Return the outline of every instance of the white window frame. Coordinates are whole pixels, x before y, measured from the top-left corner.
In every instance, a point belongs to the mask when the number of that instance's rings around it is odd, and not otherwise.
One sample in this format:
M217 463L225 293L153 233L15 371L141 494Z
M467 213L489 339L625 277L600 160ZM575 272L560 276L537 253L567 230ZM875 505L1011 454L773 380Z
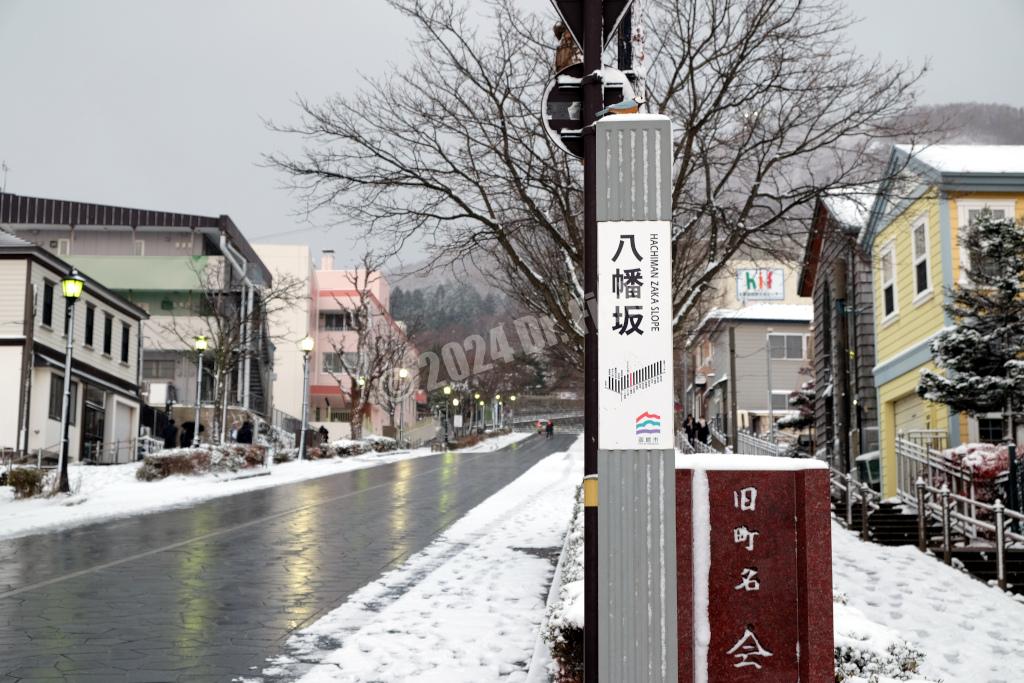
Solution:
M789 397L792 391L771 389L770 397L781 396L785 396L785 406L781 408L777 408L773 407L772 409L774 413L783 412L793 412L794 408L789 403Z
M880 297L878 310L882 313L882 321L883 325L888 323L897 318L899 314L899 302L898 298L897 255L895 243L895 239L891 239L879 250L879 268L880 286L879 291ZM891 282L887 283L885 279L884 270L882 264L887 254L891 254L892 262L892 277ZM888 285L891 285L893 290L893 309L891 313L886 314L885 309L885 290Z
M769 355L772 361L803 361L808 359L808 335L795 332L772 332L767 335L769 339ZM786 355L778 358L771 356L770 345L770 337L790 337L792 336L801 337L801 358L791 358ZM784 353L789 345L784 342L783 347Z
M970 266L970 255L967 249L963 248L965 233L969 226L969 211L987 208L995 210L1003 210L1006 217L1016 220L1016 201L1012 199L987 200L977 199L957 199L958 225L956 230L960 267L959 284L964 285L970 284L967 272Z
M926 214L922 214L913 221L910 226L910 236L913 271L912 272L913 290L915 294L912 304L918 305L930 297L933 292L933 282L930 259L930 240L928 220ZM918 228L923 228L924 234L924 252L920 255L916 253L916 244L915 233ZM923 261L925 265L925 275L926 285L923 290L918 291L917 271L918 267Z

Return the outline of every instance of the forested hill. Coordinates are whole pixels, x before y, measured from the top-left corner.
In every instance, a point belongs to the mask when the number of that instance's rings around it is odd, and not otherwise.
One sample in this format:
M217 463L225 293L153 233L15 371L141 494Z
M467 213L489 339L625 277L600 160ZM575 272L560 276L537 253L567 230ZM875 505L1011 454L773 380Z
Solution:
M406 323L419 348L428 348L454 340L461 340L471 334L480 334L509 319L507 300L500 294L490 291L483 294L471 284L448 281L437 285L413 289L398 287L391 291L391 312L394 318Z

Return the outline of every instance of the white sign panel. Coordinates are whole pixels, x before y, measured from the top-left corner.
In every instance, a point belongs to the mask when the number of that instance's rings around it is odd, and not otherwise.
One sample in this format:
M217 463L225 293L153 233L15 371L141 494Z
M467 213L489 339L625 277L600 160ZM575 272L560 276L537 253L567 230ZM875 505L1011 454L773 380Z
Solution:
M784 274L784 269L738 269L736 275L737 299L741 301L779 301L785 299Z
M616 221L598 223L599 436L598 448L624 450L673 448L672 313L671 278L671 229L668 221Z
M456 414L454 417L454 428L461 428L463 425L463 416L460 414Z

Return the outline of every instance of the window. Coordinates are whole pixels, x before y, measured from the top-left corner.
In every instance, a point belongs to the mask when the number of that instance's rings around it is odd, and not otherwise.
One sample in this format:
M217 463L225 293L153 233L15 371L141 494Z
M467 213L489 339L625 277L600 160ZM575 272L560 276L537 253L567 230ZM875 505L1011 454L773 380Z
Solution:
M978 429L978 437L980 442L989 443L1001 443L1003 440L1003 434L1004 422L1002 418L977 417Z
M60 256L65 256L70 254L70 240L66 238L58 240L57 254Z
M805 358L805 336L797 334L770 334L768 337L769 345L772 359L797 360L801 360Z
M44 280L43 287L42 326L52 327L53 303L55 282Z
M988 209L991 213L993 218L1000 219L1015 216L1015 201L1006 201L962 200L957 202L960 231L960 244L963 245L963 234L980 216L984 210ZM985 268L985 263L979 263L980 257L976 254L969 254L966 249L960 248L961 283L966 283L968 279L967 271L973 268Z
M323 372L328 372L339 373L345 371L342 361L342 355L336 352L323 352ZM355 369L358 365L359 357L357 353L353 352L346 352L343 359L350 369Z
M127 363L129 359L130 339L131 330L129 325L122 323L121 352L121 362Z
M352 313L347 311L338 313L324 313L324 329L331 331L339 331L352 329Z
M927 293L931 289L929 268L927 222L923 216L919 221L912 225L911 234L915 287L915 296Z
M792 409L789 403L789 398L790 392L778 391L773 391L771 395L771 402L773 411L784 411Z
M175 373L175 360L168 360L148 359L143 361L143 365L142 370L144 379L151 380L173 380Z
M882 303L883 319L887 319L893 316L897 313L896 286L895 279L895 246L890 242L881 253Z
M86 346L93 346L95 317L95 307L92 305L87 305L86 310L85 329L84 342Z
M51 373L49 409L49 418L58 421L62 420L63 388L63 376ZM78 383L72 380L71 385L71 397L69 417L69 424L73 425L76 423L77 405Z
M110 314L104 314L104 328L103 351L104 354L110 355L112 347L112 331L113 319Z

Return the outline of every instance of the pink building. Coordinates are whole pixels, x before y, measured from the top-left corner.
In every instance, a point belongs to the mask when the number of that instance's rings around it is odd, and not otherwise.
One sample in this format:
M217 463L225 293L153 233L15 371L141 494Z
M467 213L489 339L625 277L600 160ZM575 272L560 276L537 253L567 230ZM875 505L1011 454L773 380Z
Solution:
M353 329L353 318L361 305L360 291L368 290L366 305L371 329L383 338L406 340L404 326L390 316L390 287L383 275L359 270L335 270L333 251L324 250L318 270L314 270L311 284L310 331L315 340L315 348L310 360L310 395L309 416L310 428L316 430L323 426L332 440L349 437L354 395L351 378L345 368L351 369L367 363L366 356L372 356L373 352L364 352L362 360L358 353L358 335ZM391 434L391 427L407 429L416 422L416 405L414 397L418 374L418 353L409 343L401 358L389 363L380 380L371 392L363 419L363 434Z

